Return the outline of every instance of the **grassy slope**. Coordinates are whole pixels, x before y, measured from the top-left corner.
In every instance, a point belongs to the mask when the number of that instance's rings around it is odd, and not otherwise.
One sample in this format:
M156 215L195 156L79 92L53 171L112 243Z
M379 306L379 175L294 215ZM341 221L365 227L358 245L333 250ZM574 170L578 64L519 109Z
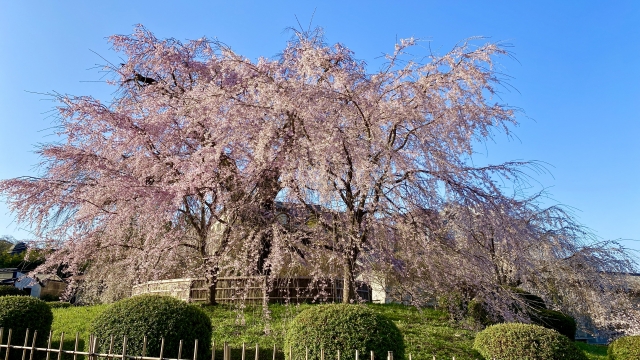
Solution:
M203 308L211 318L214 329L213 336L216 346L216 359L222 359L221 344L226 341L235 349L232 353L232 359L239 359L242 342L246 343L249 350L246 357L253 360L255 343L259 343L261 360L272 360L272 348L276 344L278 360L284 358L281 347L283 343L288 324L299 312L312 305L270 305L268 317L266 321L261 307L248 307L241 311L225 306L207 306ZM479 359L480 355L472 349L475 332L452 325L445 313L431 309L419 309L400 305L381 305L369 304L372 309L387 316L393 320L405 336L406 354L417 360L431 360L434 355L438 359L450 359L454 356L458 359ZM96 306L53 309L54 317L53 327L55 347L59 345L60 332L65 331L64 349L72 349L76 331L81 339L79 348L84 348L84 343L90 334L90 322L108 306L100 305ZM606 360L606 347L578 344L588 355L589 359L598 360Z

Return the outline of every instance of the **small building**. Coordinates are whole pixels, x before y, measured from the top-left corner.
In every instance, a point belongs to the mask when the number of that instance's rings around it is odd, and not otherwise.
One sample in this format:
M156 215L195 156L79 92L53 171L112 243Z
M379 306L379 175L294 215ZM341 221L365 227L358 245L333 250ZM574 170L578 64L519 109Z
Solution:
M0 285L14 285L14 284L17 279L18 278L23 275L23 274L19 272L17 268L0 268Z
M17 280L14 282L14 286L19 289L24 290L32 297L41 298L45 296L50 296L56 298L62 295L66 288L66 283L59 277L55 275L43 274L34 274L36 275L23 276L19 276Z

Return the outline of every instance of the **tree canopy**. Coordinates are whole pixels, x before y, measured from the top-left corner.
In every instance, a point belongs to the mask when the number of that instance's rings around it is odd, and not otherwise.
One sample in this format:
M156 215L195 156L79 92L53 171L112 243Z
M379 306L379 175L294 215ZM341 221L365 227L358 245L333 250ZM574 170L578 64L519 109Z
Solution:
M0 189L19 222L33 224L35 232L54 249L46 264L63 264L74 274L101 263L127 269L132 282L178 276L190 271L207 276L213 285L221 274L277 276L301 271L316 277L344 277L344 302L354 300L355 277L386 271L417 295L455 287L483 300L499 316L517 318L510 304L517 300L506 288L513 285L542 289L548 282L603 285L601 273L629 271L634 266L622 249L604 245L588 248L588 232L560 207L542 208L536 198L506 191L526 183L528 173L541 169L536 162L510 162L476 167L471 160L476 146L498 132L509 134L516 121L516 112L496 96L502 81L493 61L509 53L500 44L465 42L443 55L430 53L419 61L408 54L417 44L415 39L400 39L379 70L372 72L343 44L326 45L320 31L296 34L278 58L252 61L222 43L204 38L183 43L174 39L159 39L140 25L132 35L115 35L110 38L113 48L124 56L124 64L108 65L117 93L109 104L89 96L55 96L60 104L58 133L62 142L43 145L38 152L42 159L40 176L1 180ZM588 269L589 279L581 278L579 269ZM616 285L609 281L607 286L615 292Z

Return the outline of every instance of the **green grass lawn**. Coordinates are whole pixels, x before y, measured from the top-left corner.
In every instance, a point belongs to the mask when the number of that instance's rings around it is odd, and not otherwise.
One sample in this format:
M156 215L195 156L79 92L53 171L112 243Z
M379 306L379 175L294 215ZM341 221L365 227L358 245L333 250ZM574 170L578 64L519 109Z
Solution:
M285 359L282 347L288 324L299 312L313 305L303 304L301 305L269 305L269 312L266 317L261 307L248 306L242 311L229 306L222 305L202 307L211 318L213 326L212 340L216 346L216 360L222 360L222 343L227 342L232 348L232 359L240 359L242 343L247 344L247 359L253 360L255 344L260 344L260 360L272 360L272 352L275 344L277 350L276 357L279 360ZM392 319L404 335L407 359L410 353L413 360L421 360L444 359L481 359L480 355L472 348L475 332L451 323L446 313L428 308L419 310L413 307L391 304L384 305L368 304L371 309ZM53 327L54 337L54 346L59 346L60 333L65 332L64 348L70 350L74 347L75 333L80 335L79 349L83 349L90 333L90 325L92 320L108 306L105 305L53 309L54 317ZM590 360L605 360L607 347L582 344L577 345L586 352Z
M582 343L577 342L576 344L578 348L582 349L590 360L607 360L607 353L608 347L604 345L593 345Z

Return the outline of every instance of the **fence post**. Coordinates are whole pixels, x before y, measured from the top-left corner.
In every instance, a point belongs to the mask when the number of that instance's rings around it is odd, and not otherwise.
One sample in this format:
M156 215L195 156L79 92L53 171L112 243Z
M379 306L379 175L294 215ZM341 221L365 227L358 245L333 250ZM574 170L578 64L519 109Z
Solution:
M90 354L90 359L93 360L98 360L97 353L97 336L96 336L92 334L91 336L90 350L91 356Z
M76 332L75 343L74 347L73 360L77 360L77 354L79 338L79 332ZM124 356L123 359L124 360Z
M245 360L245 353L246 349L245 342L242 343L242 348L241 359L244 360Z
M50 330L47 346L46 359L46 360L50 360L50 354L52 338L52 330ZM2 334L2 330L0 328L0 344L1 342Z
M355 350L355 360L359 360L359 351L357 350Z
M127 341L127 340L127 335L123 336L123 343L122 356L122 360L126 360Z
M64 332L61 332L60 342L59 347L58 353L57 360L61 360L61 359L63 348ZM7 358L6 360L8 360Z
M259 347L258 343L256 343L255 352L255 360L259 360Z
M290 344L289 349L289 360L293 360L292 353L292 347Z
M161 346L160 351L159 360L162 360L163 358L164 348L165 340L163 336L161 339ZM123 360L125 360L124 358Z
M320 350L320 356L321 360L324 360L324 350L322 347Z
M198 346L198 340L196 337L194 347L194 353L193 360L197 360Z
M372 349L370 352L370 360L374 360L374 352Z
M113 349L114 341L113 335L111 335L110 338L110 342L108 350L107 359L107 360L111 357Z
M276 345L274 344L272 357L273 359L274 360L275 360L276 356Z
M143 340L143 346L142 353L142 357L145 357L146 355L147 346L147 342L148 340L146 335L144 335Z
M88 360L94 360L94 358L92 354L93 334L89 334L88 344L89 342L88 349Z
M212 351L211 360L215 360L215 340L213 340L212 343Z
M36 346L37 330L35 330L32 342L31 352L30 353L29 360L33 360L34 353L36 348Z
M12 329L10 327L8 334L8 339L6 351L5 356L5 360L9 360L9 353L11 346Z
M340 360L340 350L337 350L337 360Z
M179 343L178 357L176 358L179 360L181 359L183 344L183 340L181 339Z
M309 347L305 346L305 360L308 360L308 348Z
M0 327L0 356L2 352L2 346L3 336L4 328L2 327Z
M25 360L26 354L26 347L28 343L29 329L27 328L26 330L24 343L23 348L22 360Z

